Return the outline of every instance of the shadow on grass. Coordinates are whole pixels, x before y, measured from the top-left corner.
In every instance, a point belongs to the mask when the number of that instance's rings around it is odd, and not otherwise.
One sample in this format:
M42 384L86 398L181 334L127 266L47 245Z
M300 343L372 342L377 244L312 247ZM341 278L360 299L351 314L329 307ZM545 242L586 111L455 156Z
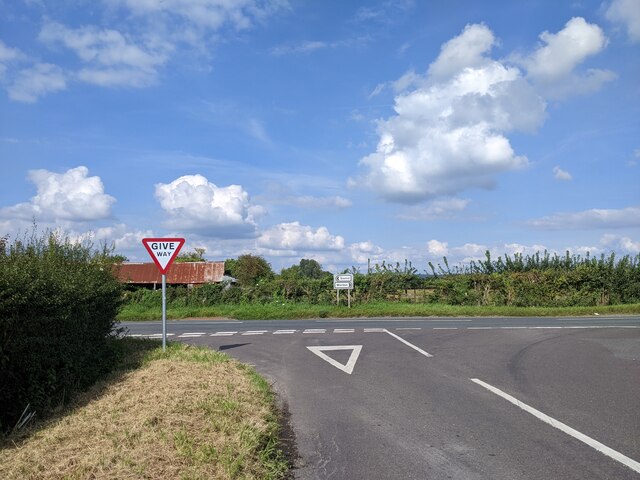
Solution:
M109 387L120 382L127 373L141 367L148 362L150 354L161 346L161 341L126 337L119 338L113 337L106 340L115 360L112 362L113 368L86 390L78 390L71 392L68 403L59 406L41 418L36 417L34 421L23 428L0 437L0 449L16 447L27 440L36 433L57 422L105 394Z

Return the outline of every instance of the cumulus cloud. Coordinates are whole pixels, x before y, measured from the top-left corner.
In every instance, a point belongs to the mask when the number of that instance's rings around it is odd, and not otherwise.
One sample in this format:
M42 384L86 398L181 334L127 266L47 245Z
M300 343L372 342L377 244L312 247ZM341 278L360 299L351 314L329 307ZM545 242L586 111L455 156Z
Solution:
M607 9L605 13L606 18L611 21L624 27L630 40L633 42L640 42L640 3L636 0L613 0Z
M558 166L555 166L553 169L554 178L557 180L566 181L572 180L572 176L569 172L562 169Z
M540 36L542 45L528 56L521 59L520 63L526 68L528 76L547 97L554 98L559 98L570 95L589 93L598 90L603 84L617 78L614 73L606 70L590 69L583 75L574 74L574 69L588 58L602 51L606 46L608 41L599 25L587 23L582 17L574 17L567 22L564 28L555 34L545 31Z
M0 217L24 220L49 221L66 221L77 222L104 219L111 217L111 207L115 201L113 197L104 193L104 186L99 176L88 177L88 167L80 166L61 174L48 171L43 169L30 171L28 175L29 180L36 185L37 194L28 202L0 209Z
M370 241L366 241L362 242L357 242L349 245L348 250L350 256L350 260L357 264L365 264L369 261L377 261L384 252L382 248L374 244Z
M410 83L413 90L402 93L395 98L395 116L379 122L378 131L380 138L375 152L361 159L360 164L366 173L349 183L366 185L387 200L409 203L415 203L441 196L453 195L470 188L493 188L496 174L524 167L528 164L526 157L517 155L504 134L510 130L533 131L542 123L545 113L545 104L523 77L518 69L491 59L488 55L495 42L493 34L485 25L470 25L457 37L443 45L439 57L430 65L427 75L418 77L412 74Z
M198 174L182 176L167 184L155 184L155 195L161 206L169 216L166 226L173 229L197 233L206 236L221 238L242 238L253 236L256 230L256 217L263 213L263 208L250 202L249 194L239 185L232 185L225 187L220 187L210 182L203 176Z
M435 257L440 257L448 255L449 251L448 246L448 242L442 242L435 239L427 241L427 251L430 256Z
M66 75L61 68L55 65L46 63L38 63L31 67L21 70L13 82L8 89L9 98L15 101L30 103L34 103L42 96L48 93L54 92L66 89L67 85Z
M515 152L507 136L513 130L533 134L542 124L546 115L546 99L594 91L615 77L613 72L593 69L579 75L573 71L588 58L605 48L607 40L600 28L580 18L572 18L559 33L544 32L540 37L542 44L528 56L510 56L508 60L494 60L490 54L497 41L492 31L484 24L467 25L461 34L443 44L438 56L423 75L410 71L391 84L398 93L394 105L395 115L379 121L377 127L379 139L376 151L360 160L361 176L349 180L349 186L366 186L386 200L410 204L444 196L451 196L472 188L493 188L498 174L528 166L528 158Z
M572 72L574 68L588 57L599 52L605 47L607 40L601 28L594 24L590 24L580 17L574 17L568 21L563 29L555 34L546 31L539 35L543 44L524 60L529 75L535 78L543 80L553 80L567 75Z
M315 229L311 226L303 225L296 221L296 222L278 224L262 232L257 240L257 246L269 250L275 253L288 254L300 251L323 251L342 250L345 245L344 238L338 235L332 235L325 226Z
M621 209L592 209L580 212L564 213L559 213L552 215L529 221L528 224L534 228L554 230L557 229L590 229L609 228L640 227L640 207L633 206Z

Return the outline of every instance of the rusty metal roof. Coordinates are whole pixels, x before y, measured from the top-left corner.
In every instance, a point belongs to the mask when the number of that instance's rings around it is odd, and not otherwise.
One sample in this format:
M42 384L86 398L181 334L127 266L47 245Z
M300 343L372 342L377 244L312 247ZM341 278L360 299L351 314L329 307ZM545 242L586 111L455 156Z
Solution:
M167 273L167 284L193 284L216 283L221 282L224 274L225 262L187 262L173 263ZM120 282L132 284L161 284L161 275L157 267L154 263L123 263L113 266L116 276Z

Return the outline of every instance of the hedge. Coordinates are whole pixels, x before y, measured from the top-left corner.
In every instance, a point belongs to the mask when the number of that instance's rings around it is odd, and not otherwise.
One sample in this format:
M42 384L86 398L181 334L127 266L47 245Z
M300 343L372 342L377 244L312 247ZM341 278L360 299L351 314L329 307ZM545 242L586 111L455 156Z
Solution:
M44 416L65 402L73 390L86 388L111 368L114 357L109 345L109 338L115 326L115 318L122 300L122 289L107 267L106 251L95 251L91 245L74 242L55 233L47 233L39 236L34 232L30 238L9 242L5 239L0 244L0 432L5 433L13 428L27 406L39 416Z

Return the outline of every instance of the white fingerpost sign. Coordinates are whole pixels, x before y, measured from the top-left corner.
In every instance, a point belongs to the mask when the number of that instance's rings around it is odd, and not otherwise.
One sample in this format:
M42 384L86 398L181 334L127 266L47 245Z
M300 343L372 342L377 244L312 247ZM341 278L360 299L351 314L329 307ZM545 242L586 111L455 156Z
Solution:
M347 290L348 294L348 306L350 309L351 297L350 293L353 288L353 274L334 274L334 289L336 290L337 300L337 305L339 305L339 294L340 290Z
M163 351L166 351L166 274L185 242L185 238L143 238L142 242L158 268L162 276L162 343Z

